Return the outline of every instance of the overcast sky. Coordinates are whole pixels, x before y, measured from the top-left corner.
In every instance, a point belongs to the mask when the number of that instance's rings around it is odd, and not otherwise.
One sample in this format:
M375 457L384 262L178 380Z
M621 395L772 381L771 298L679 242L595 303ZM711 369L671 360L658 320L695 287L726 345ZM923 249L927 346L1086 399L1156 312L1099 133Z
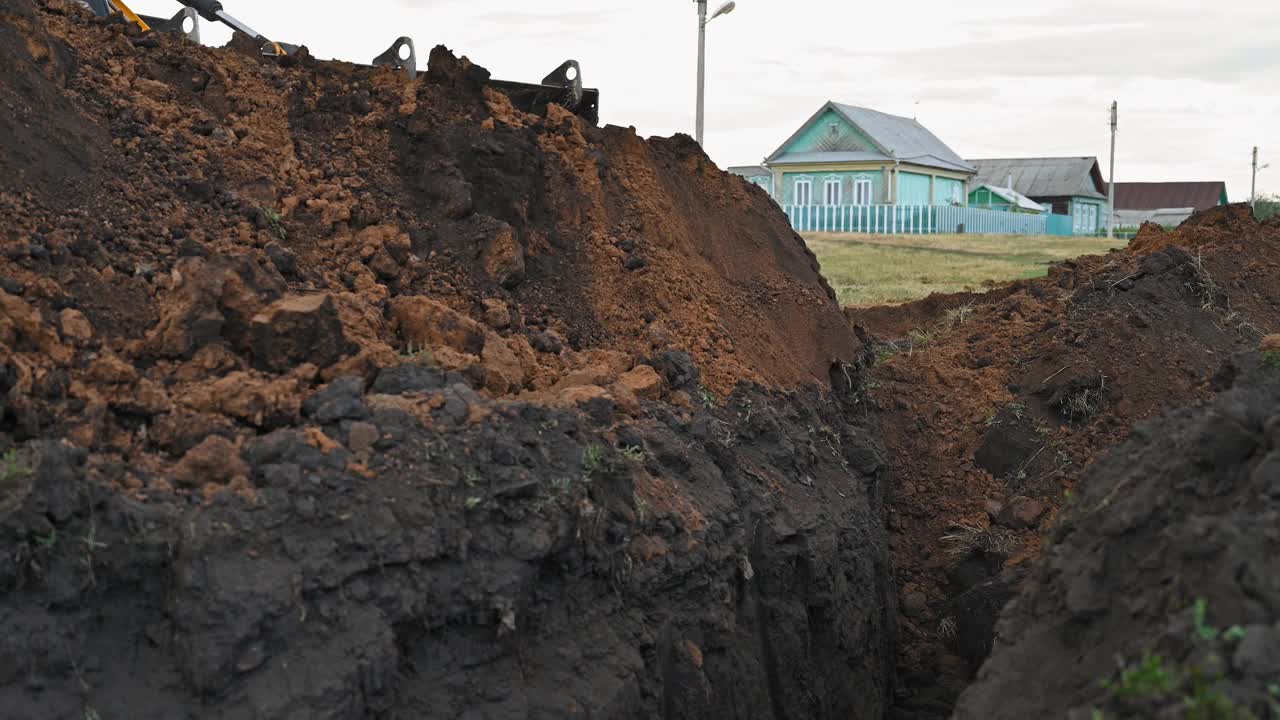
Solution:
M1250 147L1260 145L1262 160L1276 166L1259 174L1259 192L1280 192L1280 3L1275 0L1038 0L1021 3L985 3L817 0L804 4L774 0L738 0L737 10L708 26L707 152L721 166L759 163L828 99L917 118L964 158L1095 154L1106 168L1108 146L1107 108L1113 99L1121 104L1117 181L1226 180L1232 201L1248 199ZM354 4L332 0L222 0L228 12L270 38L307 45L316 57L368 61L402 34L413 37L424 59L432 45L442 43L509 80L536 81L568 57L581 61L586 84L601 90L601 123L635 126L643 136L693 132L695 95L696 5L692 0L488 0L364 0ZM180 7L170 0L130 0L136 11L168 16ZM224 42L228 34L205 27L205 41Z

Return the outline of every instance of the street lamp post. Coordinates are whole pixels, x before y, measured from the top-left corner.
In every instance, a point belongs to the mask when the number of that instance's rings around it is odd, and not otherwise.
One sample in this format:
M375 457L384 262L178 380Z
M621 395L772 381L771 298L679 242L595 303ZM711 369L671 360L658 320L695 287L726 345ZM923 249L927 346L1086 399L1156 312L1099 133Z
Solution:
M709 22L717 17L732 12L736 6L736 2L730 1L723 4L708 18L707 13L707 0L695 0L698 6L698 56L697 79L696 132L696 140L699 145L703 146L704 132L705 74L705 41L706 27Z

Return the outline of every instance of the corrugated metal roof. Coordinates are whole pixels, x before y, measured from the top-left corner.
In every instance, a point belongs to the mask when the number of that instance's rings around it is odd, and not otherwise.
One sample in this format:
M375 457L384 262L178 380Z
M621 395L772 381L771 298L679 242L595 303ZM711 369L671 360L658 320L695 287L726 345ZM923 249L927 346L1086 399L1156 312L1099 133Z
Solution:
M837 103L832 103L836 109L879 145L899 160L934 167L971 172L975 169L915 119L892 115L867 108Z
M835 162L858 162L879 161L892 162L892 158L880 153L866 152L836 151L838 152L819 152L787 153L770 161L770 164L830 163Z
M726 168L726 171L730 173L745 177L771 176L773 174L768 169L762 166L734 166Z
M981 184L976 187L972 188L970 192L978 189L985 188L1008 202L1026 210L1037 212L1044 212L1045 208L1041 204L1022 194L1016 191L1006 187L1002 187L989 184Z
M865 108L828 101L765 161L769 164L894 160L957 172L972 173L975 169L915 119L892 115ZM882 152L783 153L793 142L830 108L839 113L872 141Z
M1115 205L1117 209L1142 210L1193 208L1198 211L1217 206L1226 193L1225 181L1193 181L1191 182L1138 182L1116 183Z
M1031 158L975 159L967 161L977 167L977 174L972 183L1008 187L1011 176L1013 189L1033 199L1056 197L1081 197L1104 198L1106 189L1096 157L1066 157L1062 158Z

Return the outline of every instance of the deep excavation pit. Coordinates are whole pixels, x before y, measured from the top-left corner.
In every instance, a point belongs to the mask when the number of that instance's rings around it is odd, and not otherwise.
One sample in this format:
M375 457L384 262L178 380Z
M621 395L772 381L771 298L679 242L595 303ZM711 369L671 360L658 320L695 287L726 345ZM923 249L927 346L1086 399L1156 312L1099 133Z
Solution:
M299 56L280 63L93 19L69 1L0 0L0 430L0 718L937 718L1146 717L1215 702L1217 717L1268 717L1280 638L1276 553L1278 345L1261 338L1280 327L1280 225L1260 225L1240 206L1200 215L1172 234L1148 227L1128 250L1058 265L1041 281L843 315L811 254L763 192L717 169L688 137L641 140L632 129L593 126L555 105L519 108L473 63L436 47L423 78ZM1144 664L1160 652L1170 680L1137 694L1114 661Z

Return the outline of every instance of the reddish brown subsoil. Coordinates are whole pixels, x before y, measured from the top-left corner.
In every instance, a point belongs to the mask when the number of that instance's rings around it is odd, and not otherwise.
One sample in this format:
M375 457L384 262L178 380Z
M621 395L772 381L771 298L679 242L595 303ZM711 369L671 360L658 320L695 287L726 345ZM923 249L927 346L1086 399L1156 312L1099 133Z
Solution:
M1026 563L1039 556L1040 539L1086 465L1125 439L1136 424L1211 396L1210 379L1232 352L1256 347L1262 334L1280 329L1280 226L1258 224L1244 205L1202 213L1168 236L1154 226L1145 228L1131 249L1059 264L1043 279L1019 282L984 295L934 298L907 306L846 313L882 359L871 374L894 479L887 517L899 594L902 647L899 669L907 687L898 710L902 717L943 717L990 648L994 620Z

